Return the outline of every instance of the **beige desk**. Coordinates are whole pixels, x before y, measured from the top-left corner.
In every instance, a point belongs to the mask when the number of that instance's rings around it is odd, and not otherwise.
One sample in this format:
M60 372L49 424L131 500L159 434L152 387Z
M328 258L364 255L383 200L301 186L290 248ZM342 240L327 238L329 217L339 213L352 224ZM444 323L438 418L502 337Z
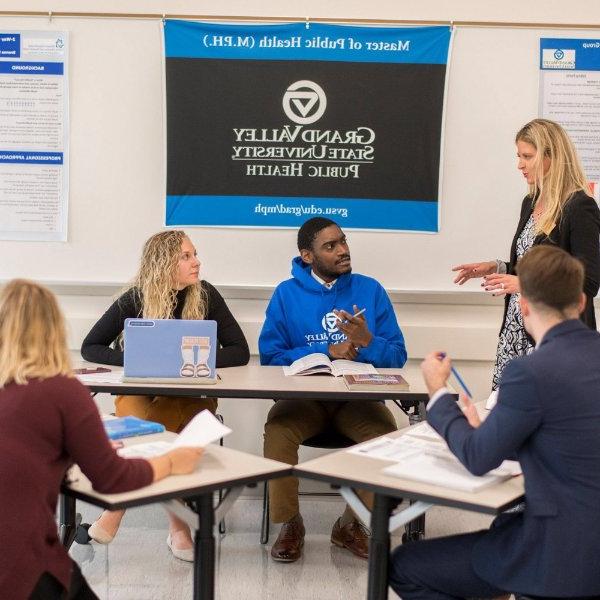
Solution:
M194 599L210 600L214 599L215 553L214 524L222 519L246 485L253 486L262 481L291 474L292 466L216 445L208 445L197 471L189 475L171 476L144 488L126 493L114 494L101 494L93 490L88 479L76 469L71 474L71 482L63 486L62 491L67 500L61 508L61 522L68 527L75 527L75 498L111 510L123 509L152 503L161 502L170 510L189 523L192 529L196 529L194 540ZM174 434L165 433L154 436L143 436L139 438L128 438L127 445L160 439L174 438ZM213 508L213 491L226 489L220 504ZM186 499L192 508L193 512L185 508L177 499Z
M285 376L280 366L247 365L246 366L218 369L219 381L215 384L205 384L125 383L121 381L123 369L119 367L112 367L108 376L96 375L84 382L92 393L100 393L136 395L154 395L225 398L300 399L308 398L325 401L343 401L390 400L396 403L404 413L410 416L423 418L428 395L420 373L416 369L408 374L399 369L377 369L381 373L403 373L410 385L410 391L366 391L348 390L342 378L325 375L301 376ZM90 363L80 362L81 366L96 366Z
M248 365L218 369L219 381L215 384L140 383L125 383L121 381L103 381L99 375L97 381L86 385L93 391L118 394L137 394L154 395L163 394L170 389L179 396L236 397L271 398L295 398L318 397L323 400L332 399L340 400L340 394L346 399L373 399L373 397L421 400L427 393L421 376L417 373L408 378L410 385L410 391L381 391L369 392L348 390L342 378L328 375L298 376L285 376L281 366ZM122 378L123 368L111 366L110 379ZM380 374L405 372L400 369L377 369ZM81 366L96 366L91 363L81 362Z
M478 492L465 492L385 475L381 470L394 462L380 460L348 453L343 450L297 465L293 470L297 476L324 481L341 488L341 492L366 523L370 520L372 531L369 557L368 600L382 600L388 598L388 564L390 548L389 533L422 515L435 504L491 514L497 514L513 506L524 498L524 481L522 475ZM353 492L353 487L371 490L375 495L374 505L370 515ZM392 516L392 511L400 497L414 501L411 506ZM405 429L390 435L402 435Z

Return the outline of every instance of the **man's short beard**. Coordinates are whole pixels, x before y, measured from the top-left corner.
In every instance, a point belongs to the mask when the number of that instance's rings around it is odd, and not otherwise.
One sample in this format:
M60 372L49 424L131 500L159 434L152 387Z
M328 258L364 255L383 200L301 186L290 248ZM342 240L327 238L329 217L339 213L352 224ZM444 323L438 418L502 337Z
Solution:
M315 257L313 260L312 269L316 274L321 276L321 278L326 279L337 279L340 275L344 274L351 273L352 269L351 266L346 270L342 272L332 271L327 268Z

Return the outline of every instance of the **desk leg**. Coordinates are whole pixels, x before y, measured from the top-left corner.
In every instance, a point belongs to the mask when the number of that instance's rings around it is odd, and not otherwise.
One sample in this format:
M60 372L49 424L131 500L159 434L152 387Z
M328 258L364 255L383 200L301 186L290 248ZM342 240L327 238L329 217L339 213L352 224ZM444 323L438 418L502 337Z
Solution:
M379 494L375 494L371 520L372 535L369 546L368 583L367 600L386 600L388 596L388 576L390 545L389 524L390 517L394 502L391 498Z
M194 584L193 599L198 600L213 600L215 593L215 548L213 498L212 492L201 496L196 499L196 509L198 513L198 529L195 536L194 547Z
M59 533L60 541L66 549L69 549L73 542L77 528L76 501L74 498L61 494L59 497Z

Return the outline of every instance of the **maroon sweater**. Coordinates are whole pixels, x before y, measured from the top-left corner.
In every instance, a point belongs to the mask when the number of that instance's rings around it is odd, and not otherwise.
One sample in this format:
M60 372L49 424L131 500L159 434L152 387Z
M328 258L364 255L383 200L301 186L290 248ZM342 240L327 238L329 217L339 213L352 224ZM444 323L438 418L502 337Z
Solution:
M104 493L124 492L150 484L153 479L152 467L143 459L121 459L110 445L96 407L88 391L77 379L57 376L43 380L31 379L27 385L10 384L0 390L0 598L23 599L28 598L42 573L48 571L68 589L71 573L71 560L58 538L55 516L60 486L67 468L76 462L97 491Z

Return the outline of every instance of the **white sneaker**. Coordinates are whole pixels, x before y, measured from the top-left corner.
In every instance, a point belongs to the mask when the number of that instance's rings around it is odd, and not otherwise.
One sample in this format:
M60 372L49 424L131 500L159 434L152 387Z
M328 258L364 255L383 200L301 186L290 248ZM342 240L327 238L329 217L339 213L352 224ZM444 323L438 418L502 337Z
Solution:
M190 562L194 562L194 551L193 547L188 549L180 549L173 547L170 533L167 538L167 544L173 555L175 557L183 561Z
M109 544L114 538L114 536L105 531L96 521L89 527L88 532L89 537L93 540L100 544Z

